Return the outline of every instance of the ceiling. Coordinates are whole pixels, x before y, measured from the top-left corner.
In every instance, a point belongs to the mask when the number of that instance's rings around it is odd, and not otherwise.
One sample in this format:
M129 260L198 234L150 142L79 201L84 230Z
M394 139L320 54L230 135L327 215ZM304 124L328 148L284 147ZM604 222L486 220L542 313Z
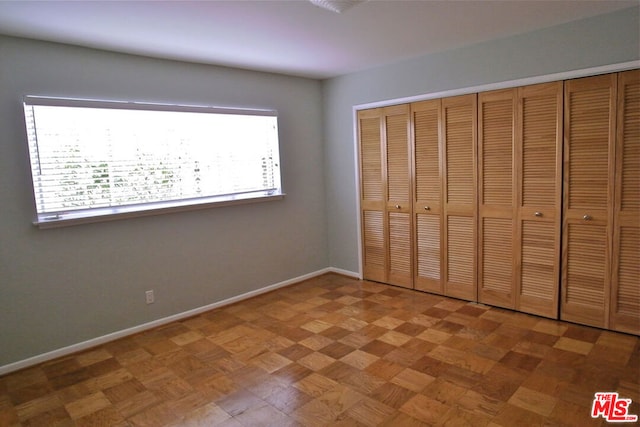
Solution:
M369 0L341 13L327 11L302 0L121 1L0 1L0 34L46 40L121 52L201 63L223 65L321 79L328 78L427 54L509 36L630 7L640 7L638 0L514 0L504 1L412 0Z

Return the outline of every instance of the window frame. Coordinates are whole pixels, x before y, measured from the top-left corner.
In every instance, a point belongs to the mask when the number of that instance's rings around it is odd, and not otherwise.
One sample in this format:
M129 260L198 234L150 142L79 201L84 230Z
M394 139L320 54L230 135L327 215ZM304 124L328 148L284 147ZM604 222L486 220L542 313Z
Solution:
M174 112L181 112L278 117L277 110L259 109L249 109L195 105L152 103L143 102L68 98L26 95L23 100L26 136L29 158L35 216L32 223L40 229L53 228L115 220L205 209L243 204L268 202L283 199L285 195L282 186L279 128L277 128L277 142L275 150L277 157L277 177L278 185L275 190L264 190L159 201L127 204L118 206L100 207L88 207L57 212L39 212L36 200L38 193L34 166L39 165L33 161L34 151L38 151L37 142L31 141L27 111L32 106L48 106L73 107ZM32 144L36 144L35 150Z

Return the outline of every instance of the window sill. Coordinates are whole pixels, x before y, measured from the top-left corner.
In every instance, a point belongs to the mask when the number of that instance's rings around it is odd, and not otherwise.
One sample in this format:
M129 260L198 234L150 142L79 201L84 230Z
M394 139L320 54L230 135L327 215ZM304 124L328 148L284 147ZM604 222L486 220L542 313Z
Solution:
M116 207L99 208L54 214L40 214L33 224L41 229L57 228L84 224L111 221L115 220L141 217L221 207L281 200L285 197L285 193L256 192L203 198L151 203Z

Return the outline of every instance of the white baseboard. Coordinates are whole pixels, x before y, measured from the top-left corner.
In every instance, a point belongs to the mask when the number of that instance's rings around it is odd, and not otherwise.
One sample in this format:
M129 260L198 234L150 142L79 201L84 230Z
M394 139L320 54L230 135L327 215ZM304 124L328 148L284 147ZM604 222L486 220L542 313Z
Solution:
M361 273L355 272L334 267L329 267L326 272L330 272L342 275L356 279L362 280L362 276Z
M121 338L138 333L176 321L191 317L224 306L228 305L306 280L328 273L335 273L358 279L360 278L359 274L346 270L330 267L290 279L252 291L217 302L156 320L85 341L2 366L0 366L0 376L41 363L81 351Z

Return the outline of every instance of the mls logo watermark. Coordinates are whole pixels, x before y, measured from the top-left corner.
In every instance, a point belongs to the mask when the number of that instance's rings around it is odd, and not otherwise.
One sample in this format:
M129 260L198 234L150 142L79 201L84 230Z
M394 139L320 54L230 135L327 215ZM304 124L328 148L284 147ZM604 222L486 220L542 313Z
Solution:
M594 398L592 407L591 416L593 418L603 417L608 422L634 422L638 421L638 416L628 413L630 404L632 403L632 399L619 398L618 392L596 392Z

